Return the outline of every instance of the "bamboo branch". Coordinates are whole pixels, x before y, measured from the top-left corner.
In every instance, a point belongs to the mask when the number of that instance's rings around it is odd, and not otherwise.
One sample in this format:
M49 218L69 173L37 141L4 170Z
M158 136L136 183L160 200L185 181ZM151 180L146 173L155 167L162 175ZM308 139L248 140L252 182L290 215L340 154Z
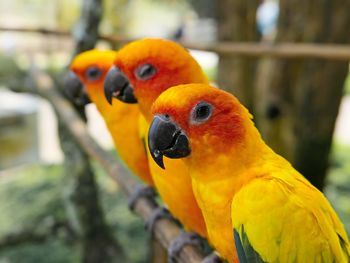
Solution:
M258 57L275 57L291 59L302 58L314 58L330 60L350 60L350 46L342 44L333 44L311 43L271 43L273 44L265 43L243 42L236 42L238 43L230 42L204 43L188 43L184 42L182 43L186 48L214 52L227 55L236 55Z
M61 37L67 37L71 38L72 36L72 34L70 32L57 30L53 29L43 28L40 27L36 28L17 27L6 27L0 26L0 31L12 32L23 33L35 33L47 35L51 35Z
M310 43L275 43L271 44L267 43L243 42L225 42L201 43L181 42L186 48L204 51L216 52L221 54L242 56L263 57L273 57L290 59L303 58L313 58L329 60L350 61L350 45L338 44ZM70 36L69 32L64 32L56 30L52 30L41 28L36 29L24 28L14 28L0 27L0 31L7 31L29 33L38 33L48 35L53 35L66 37ZM125 38L117 36L105 35L101 35L99 39L115 44L125 44L136 39Z

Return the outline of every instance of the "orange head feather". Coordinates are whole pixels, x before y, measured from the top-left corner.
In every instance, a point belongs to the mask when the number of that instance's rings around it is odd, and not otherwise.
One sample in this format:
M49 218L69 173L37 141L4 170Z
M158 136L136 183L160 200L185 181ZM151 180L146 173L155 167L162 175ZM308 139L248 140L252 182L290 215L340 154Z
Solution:
M89 50L81 53L75 57L71 64L70 68L79 78L85 85L90 84L94 84L94 85L98 84L103 86L103 82L105 75L109 69L112 65L114 60L117 53L116 51L107 51L92 49L94 50ZM98 69L99 71L94 72L93 69ZM89 75L92 73L92 76ZM92 71L91 73L88 71Z
M217 88L201 84L190 84L186 85L180 85L172 88L161 94L152 107L152 114L167 114L188 134L190 138L194 140L209 139L208 143L222 144L226 146L240 141L244 135L243 122L243 118L242 114L246 111L236 98L232 95ZM209 114L210 116L204 120L196 120L196 115L201 114L200 111L205 111L206 109L201 109L199 105L206 105L210 112L202 114Z
M165 90L173 86L188 83L207 83L208 81L199 65L186 49L174 42L160 39L143 39L131 43L127 45L119 51L113 64L122 71L127 76L133 87L135 96L142 112L147 118L151 118L150 111L151 106L157 97ZM144 65L152 65L153 73L151 77L143 78L139 76L140 71Z
M84 86L85 89L92 101L99 106L109 107L109 106L104 97L103 85L106 74L111 66L113 65L113 62L117 53L116 51L105 51L93 49L88 51L83 52L76 56L72 62L70 68L80 80Z
M188 138L191 151L189 156L192 161L196 159L200 162L210 162L214 155L220 156L228 154L232 155L234 150L237 154L248 148L253 148L255 143L260 136L251 120L251 116L244 106L231 94L217 88L204 84L188 84L186 85L180 85L169 89L160 95L153 105L152 110L152 114L161 116L165 116L184 132Z
M74 78L79 78L90 98L95 104L104 119L113 139L116 149L121 157L132 171L148 184L153 185L153 181L150 174L146 154L143 143L140 138L138 124L140 113L137 105L130 105L119 102L111 106L107 101L104 95L104 82L106 75L113 63L117 52L111 51L90 50L82 53L75 57L70 67L71 71L75 74ZM129 153L132 149L132 154Z

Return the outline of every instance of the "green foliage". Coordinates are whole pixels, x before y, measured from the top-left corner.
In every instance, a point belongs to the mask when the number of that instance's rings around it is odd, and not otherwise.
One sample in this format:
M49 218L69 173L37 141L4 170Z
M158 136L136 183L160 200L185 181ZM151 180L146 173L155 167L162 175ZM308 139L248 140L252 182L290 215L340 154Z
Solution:
M5 175L0 181L0 200L7 200L0 203L0 235L4 235L12 230L20 229L25 226L35 224L42 219L49 216L54 216L57 218L62 218L64 211L61 200L60 187L60 177L62 169L61 167L49 166L44 168L40 167L32 167L16 174Z
M124 30L127 25L128 25L130 17L128 17L128 6L130 1L128 0L104 0L103 5L104 3L104 10L103 19L102 19L100 28L101 32L105 33L106 34L119 34L123 35L125 33Z
M331 160L331 165L327 179L327 186L325 190L326 195L342 220L348 233L350 233L350 172L350 145L344 145L334 144L333 146Z
M0 215L0 238L7 234L32 226L37 227L37 224L44 222L46 218L52 217L64 219L66 215L63 205L62 190L64 186L63 177L63 168L59 165L53 166L38 166L26 168L15 173L10 173L0 177L0 201ZM127 254L129 261L139 263L147 262L148 254L149 235L145 232L143 222L129 211L127 207L127 201L114 182L110 180L98 166L96 167L101 196L101 202L104 208L107 221L109 225ZM79 247L70 245L55 237L53 237L44 243L39 244L29 243L21 245L8 249L0 250L0 262L16 263L27 262L25 263L43 262L44 258L46 263L79 262Z
M79 18L81 9L81 5L82 1L74 0L59 0L59 4L55 4L57 5L56 9L56 21L60 30L66 31L70 31L74 28L73 27Z
M64 216L64 211L61 198L61 182L62 168L55 166L37 167L31 167L23 171L19 171L3 175L0 179L0 211L0 237L23 229L27 229L31 227L40 228L37 224L41 223L50 217L54 217L61 220ZM53 263L74 262L78 262L78 251L72 249L61 241L56 239L50 239L42 244L28 243L4 250L0 252L0 261L12 263L23 262L24 258L26 263L31 263L42 262L44 257L46 262Z
M344 83L345 87L345 94L350 95L350 71L345 81L345 85Z
M79 257L77 252L59 240L52 239L43 244L24 244L20 246L11 248L3 252L0 251L0 262L15 263L38 263L42 262L49 263L61 263L76 262L80 262Z
M203 68L203 70L208 78L210 82L215 82L217 78L217 72L218 68L215 66L211 67L209 67Z

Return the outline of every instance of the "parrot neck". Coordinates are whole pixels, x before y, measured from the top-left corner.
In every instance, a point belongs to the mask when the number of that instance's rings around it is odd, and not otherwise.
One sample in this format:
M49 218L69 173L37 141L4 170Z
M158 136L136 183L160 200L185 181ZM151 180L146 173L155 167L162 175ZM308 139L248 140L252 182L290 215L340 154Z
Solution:
M256 142L254 148L246 149L240 147L231 151L231 155L223 154L219 155L206 161L196 161L196 163L191 159L190 172L194 184L198 186L199 192L203 189L206 189L198 195L207 195L212 197L213 202L220 202L215 204L215 206L221 205L220 209L229 211L230 206L227 206L235 195L237 193L247 184L259 176L264 176L264 172L262 164L268 159L275 158L272 150L261 140L260 142ZM248 146L253 148L253 145Z
M104 96L103 92L103 88L99 85L89 85L86 90L91 100L96 106L100 112L101 113L107 111L109 111L112 107L107 101Z
M132 106L133 105L123 103L117 100L118 99L113 99L113 103L114 104L110 105L105 98L101 87L97 86L92 86L94 87L88 87L87 91L89 96L92 101L96 106L97 109L102 116L106 123L108 127L111 125L116 125L114 124L121 120L120 119L128 116L128 110L130 110Z
M145 105L141 103L138 103L138 104L140 111L145 119L149 123L151 123L153 119L153 115L151 113L151 106Z
M135 92L135 94L137 98L138 101L137 104L140 110L140 111L147 121L147 122L151 123L153 117L151 113L151 110L153 103L157 97L152 94L145 94L141 91L137 92Z
M205 181L208 183L211 181L226 180L234 182L237 181L238 186L253 179L246 175L242 176L248 170L253 167L257 166L263 161L269 158L273 158L275 154L264 142L261 138L260 134L254 126L248 129L242 141L233 144L223 151L224 147L226 147L228 143L222 142L215 145L210 145L213 147L203 147L204 142L198 142L199 145L194 147L190 157L186 158L193 175L196 180Z

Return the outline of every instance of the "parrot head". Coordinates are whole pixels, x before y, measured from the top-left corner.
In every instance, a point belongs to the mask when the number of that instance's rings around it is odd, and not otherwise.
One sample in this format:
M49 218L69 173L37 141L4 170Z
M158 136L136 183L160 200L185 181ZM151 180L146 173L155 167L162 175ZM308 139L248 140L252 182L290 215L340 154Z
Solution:
M69 98L77 104L80 105L84 105L90 102L89 96L97 93L103 95L103 85L105 76L112 64L114 60L116 52L114 51L90 50L81 53L75 57L70 66L70 70L68 74L65 79L65 86L64 84L65 91Z
M206 160L206 157L210 158L214 155L219 154L227 154L233 148L239 149L246 146L245 142L253 124L249 113L234 96L224 91L206 84L188 84L173 87L161 94L152 107L153 120L150 127L148 141L150 152L153 158L160 167L164 168L163 160L163 156L173 158L194 157L210 163L210 159Z
M114 63L114 67L112 67L106 77L105 84L105 95L108 101L112 104L112 98L116 98L127 103L138 103L142 112L147 118L151 119L150 109L156 98L165 90L170 87L182 84L191 83L207 83L208 81L199 65L186 49L174 42L160 39L142 39L131 43L119 50Z

